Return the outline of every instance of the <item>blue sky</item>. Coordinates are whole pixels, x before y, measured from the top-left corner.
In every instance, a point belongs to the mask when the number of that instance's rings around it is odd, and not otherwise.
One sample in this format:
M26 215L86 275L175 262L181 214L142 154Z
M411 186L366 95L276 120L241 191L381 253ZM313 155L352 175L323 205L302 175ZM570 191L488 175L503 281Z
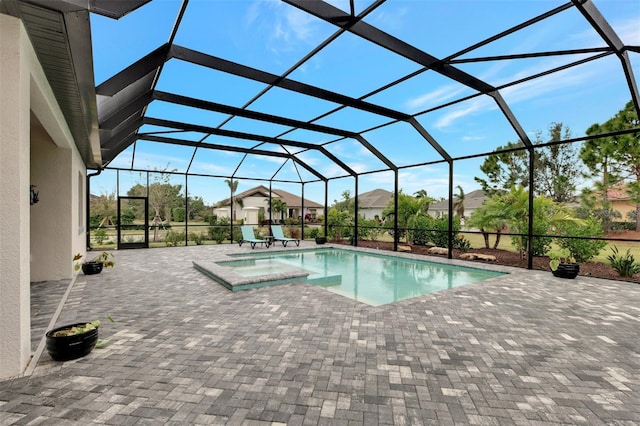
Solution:
M336 31L336 27L277 0L191 0L174 43L275 74L283 73ZM431 71L425 72L387 90L365 97L377 88L420 69L419 65L347 32L290 74L288 78L406 113L417 114L435 106L473 94L473 90ZM389 0L365 18L366 22L441 59L564 3L550 0L506 1ZM499 91L531 139L541 130L544 134L552 122L561 122L570 127L573 137L580 137L591 124L609 119L630 100L620 63L613 55L559 72L506 88ZM175 0L155 0L119 20L92 15L95 80L99 84L167 41L181 3ZM449 107L416 116L419 123L454 157L487 152L518 138L491 97L479 96ZM605 46L602 40L573 7L549 19L463 55L459 59ZM440 160L437 153L409 124L401 122L375 128L390 122L388 118L348 108L322 118L315 123L362 133L364 138L396 165L403 166ZM263 90L266 85L172 59L165 66L156 87L160 90L241 107ZM191 173L231 175L261 178L265 181L241 181L239 191L267 182L270 177L283 180L315 180L308 171L275 157L249 156L239 165L243 154L198 149L189 169ZM514 60L460 63L454 66L497 87L586 57L580 54ZM274 87L247 108L252 110L309 121L335 108L335 104ZM186 172L194 152L191 148L139 141L136 148L134 167L144 169L175 169ZM640 3L636 0L598 0L593 2L627 45L640 45ZM404 169L400 172L399 185L408 194L424 188L433 197L447 196L448 168L445 163ZM340 139L335 136L235 117L221 128L275 137L280 135L289 140L323 143ZM217 127L227 119L226 115L155 101L148 107L147 116ZM387 168L356 140L344 139L326 147L357 172L371 172ZM222 178L190 178L189 192L211 203L229 195ZM480 175L481 159L455 162L454 185L461 185L467 193L479 187L473 178ZM309 150L299 157L328 178L347 174L323 155ZM393 174L386 172L363 175L359 181L359 193L379 187L393 191ZM355 191L353 178L331 180L328 198L330 203L345 190ZM209 136L206 142L254 148L257 142ZM324 202L324 184L305 184L305 197ZM93 183L96 192L110 192L114 175L106 172ZM131 167L132 148L122 152L110 165ZM640 75L640 54L630 52L636 81ZM171 136L189 140L199 140L207 135L190 132ZM299 184L274 183L274 187L300 193ZM371 0L355 1L357 14L370 5ZM336 7L349 11L349 1L329 1ZM144 126L142 132L166 131L170 129ZM279 146L269 144L258 148L282 152ZM138 177L120 177L122 186Z

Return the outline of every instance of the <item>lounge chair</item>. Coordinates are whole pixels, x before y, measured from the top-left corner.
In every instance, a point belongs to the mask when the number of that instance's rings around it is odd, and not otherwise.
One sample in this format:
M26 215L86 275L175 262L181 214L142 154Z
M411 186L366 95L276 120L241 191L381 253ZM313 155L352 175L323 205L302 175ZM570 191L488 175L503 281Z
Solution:
M280 225L272 225L271 228L272 235L273 237L274 243L277 241L281 241L284 247L286 247L288 242L292 241L295 242L296 246L299 246L301 240L293 238L288 238L284 236L282 228Z
M267 249L270 245L270 241L266 240L258 239L255 236L253 228L251 225L242 225L241 228L242 234L242 238L238 241L240 247L245 242L250 243L253 250L258 243L262 245L266 244Z

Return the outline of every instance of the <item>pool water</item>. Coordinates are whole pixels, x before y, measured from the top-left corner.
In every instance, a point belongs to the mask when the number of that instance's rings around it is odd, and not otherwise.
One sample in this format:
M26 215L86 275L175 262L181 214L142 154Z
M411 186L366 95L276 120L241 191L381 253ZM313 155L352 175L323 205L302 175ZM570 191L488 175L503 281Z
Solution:
M218 264L233 268L234 272L246 277L301 271L308 271L307 283L324 287L333 292L373 306L377 306L460 286L504 275L505 273L426 261L340 249L319 249L283 252L269 254L241 255L252 259L223 262Z

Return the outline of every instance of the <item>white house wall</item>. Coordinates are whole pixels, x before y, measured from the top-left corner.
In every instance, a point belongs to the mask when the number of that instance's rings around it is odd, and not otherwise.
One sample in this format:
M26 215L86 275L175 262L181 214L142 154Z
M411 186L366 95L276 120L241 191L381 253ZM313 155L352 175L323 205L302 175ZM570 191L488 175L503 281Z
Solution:
M375 219L376 215L380 218L382 218L382 208L362 208L358 209L358 216L362 216L366 219Z
M71 260L74 252L84 253L84 225L80 224L84 216L84 201L80 191L86 171L57 103L20 19L0 13L0 183L0 289L0 379L20 375L26 367L31 354L30 317L30 281L71 278L73 269ZM30 207L29 190L31 184L37 184L42 201Z

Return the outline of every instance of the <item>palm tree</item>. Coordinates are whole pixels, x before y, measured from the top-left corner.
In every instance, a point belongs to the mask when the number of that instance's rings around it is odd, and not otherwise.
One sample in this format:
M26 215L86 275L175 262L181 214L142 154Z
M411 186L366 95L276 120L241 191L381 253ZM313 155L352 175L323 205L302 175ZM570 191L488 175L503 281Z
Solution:
M464 219L464 210L465 210L464 206L465 194L463 188L459 185L457 185L459 192L456 196L453 206L460 219Z
M230 204L231 208L233 211L233 216L235 216L231 219L234 220L236 215L235 213L236 213L234 209L233 208L234 199L234 195L237 189L239 182L238 180L229 179L225 179L225 183L229 186L231 194L230 200Z
M275 213L281 212L280 213L280 221L282 222L284 219L284 212L286 212L288 207L287 203L282 200L278 199L272 199L271 206L271 210Z
M424 213L427 213L431 203L435 202L436 200L435 198L428 196L427 192L424 188L419 190L414 193L415 198L419 200L420 211Z
M424 189L420 189L420 190L415 192L414 195L417 198L423 198L428 196L427 193L428 192Z
M492 249L497 249L501 238L501 231L505 228L508 219L505 214L506 210L504 204L497 196L485 201L486 202L472 213L467 222L467 225L479 229L483 236L485 243L485 248L489 249L489 232L496 232L496 239Z

